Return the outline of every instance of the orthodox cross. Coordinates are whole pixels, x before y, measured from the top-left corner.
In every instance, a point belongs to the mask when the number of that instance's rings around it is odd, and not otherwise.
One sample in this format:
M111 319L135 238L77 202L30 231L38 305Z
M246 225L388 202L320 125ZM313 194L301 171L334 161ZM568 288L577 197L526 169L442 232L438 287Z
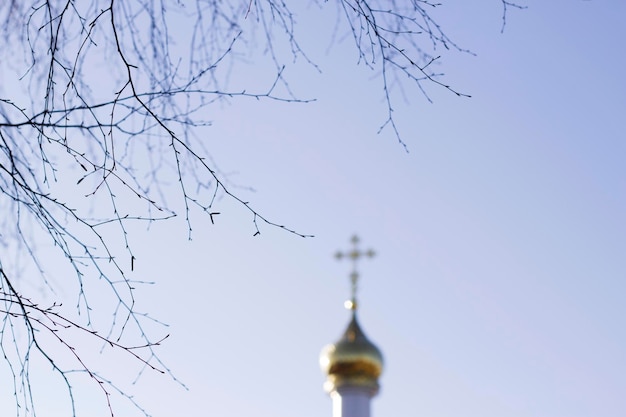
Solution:
M357 308L357 302L356 298L358 281L359 275L357 271L357 263L360 258L364 257L371 258L375 256L375 252L371 249L364 251L359 250L358 246L359 240L358 236L354 235L350 240L353 247L351 250L344 252L338 251L335 255L335 259L341 260L344 258L349 258L352 262L352 271L350 275L351 289L351 299L345 303L346 308L355 311Z

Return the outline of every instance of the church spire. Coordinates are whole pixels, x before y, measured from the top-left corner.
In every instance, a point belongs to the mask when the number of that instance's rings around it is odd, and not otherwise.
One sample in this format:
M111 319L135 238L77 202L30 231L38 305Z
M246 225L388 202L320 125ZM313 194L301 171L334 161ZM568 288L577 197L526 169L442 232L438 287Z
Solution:
M363 252L358 249L359 240L355 235L351 240L354 248L345 253L339 252L335 255L337 259L347 258L352 260L352 271L350 275L351 289L351 299L345 303L352 312L352 317L342 337L336 343L325 346L320 356L320 364L327 377L324 387L331 397L333 404L333 417L370 417L370 400L379 390L378 378L383 371L383 358L379 349L366 337L357 320L357 288L359 275L356 268L358 260L363 257L373 258L374 253L371 249Z
M360 240L357 235L353 235L350 241L354 247L350 250L345 252L338 251L335 255L336 260L341 260L346 257L352 261L352 270L350 275L351 291L351 298L344 305L349 309L355 311L358 307L356 295L357 295L359 274L357 268L357 263L360 258L365 257L372 258L375 256L375 252L371 248L363 252L357 247Z

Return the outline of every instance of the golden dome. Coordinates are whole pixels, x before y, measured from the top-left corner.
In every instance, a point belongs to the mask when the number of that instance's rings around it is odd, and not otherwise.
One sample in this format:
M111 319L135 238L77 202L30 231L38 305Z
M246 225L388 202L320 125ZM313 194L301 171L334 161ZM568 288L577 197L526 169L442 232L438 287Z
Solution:
M378 379L383 369L383 358L379 349L371 342L367 338L361 329L357 321L354 310L352 319L340 340L334 344L328 345L323 349L320 358L320 365L328 378L324 386L328 393L346 385L354 386L369 387L375 394L378 390Z

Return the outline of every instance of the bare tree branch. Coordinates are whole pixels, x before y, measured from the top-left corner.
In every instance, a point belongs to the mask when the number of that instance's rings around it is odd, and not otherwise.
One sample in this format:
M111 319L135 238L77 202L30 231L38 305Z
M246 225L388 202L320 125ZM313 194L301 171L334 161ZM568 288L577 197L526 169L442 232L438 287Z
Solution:
M0 70L7 74L7 82L0 86L0 211L0 244L6 250L0 258L0 347L12 377L17 416L36 416L30 362L34 356L45 360L63 381L75 416L74 379L86 375L102 393L111 416L118 398L129 402L147 416L147 411L110 376L98 371L83 349L82 340L96 341L103 351L120 351L145 369L175 376L159 359L156 349L167 336L146 330L148 325L161 323L136 308L135 286L149 284L131 280L124 269L136 266L130 224L142 222L148 225L183 215L191 239L194 214L206 215L211 223L219 221L220 203L226 198L242 206L252 219L251 235L260 235L264 226L277 227L302 238L310 235L270 219L245 198L216 165L198 132L212 123L206 116L214 106L226 101L250 99L305 103L314 99L299 97L289 82L286 69L299 60L319 70L297 39L298 16L285 0L197 1L156 0L118 1L41 0L32 2L11 0L0 4L1 36L8 47L0 51ZM394 104L409 84L430 101L428 88L441 88L459 97L470 97L443 80L441 73L434 71L442 50L469 52L448 37L431 12L442 5L425 0L338 0L313 2L322 9L334 5L339 24L337 30L352 39L360 64L377 73L387 110L380 130L390 127L400 144L406 148L394 114ZM229 77L235 67L245 62L251 50L262 51L274 74L245 88L233 88ZM45 293L42 301L24 290L23 271L36 272ZM40 246L53 249L72 275L57 273L41 255ZM94 308L106 293L112 318L106 324L94 317ZM67 309L59 298L58 287L76 287L76 305ZM514 2L502 0L504 29L508 8L523 8ZM95 299L89 289L101 285L107 289ZM176 182L177 199L171 199L171 182Z

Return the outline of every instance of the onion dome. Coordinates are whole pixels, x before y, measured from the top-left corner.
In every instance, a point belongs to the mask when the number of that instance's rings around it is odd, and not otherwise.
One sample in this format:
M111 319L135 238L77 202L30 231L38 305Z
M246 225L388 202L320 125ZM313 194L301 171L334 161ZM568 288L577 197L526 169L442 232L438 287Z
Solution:
M327 376L327 380L324 385L325 390L330 393L346 386L369 388L372 395L376 394L379 388L378 379L383 369L383 358L379 349L371 342L367 338L358 324L355 311L353 310L352 318L341 339L334 344L328 345L322 350L320 357L320 365L323 371Z

